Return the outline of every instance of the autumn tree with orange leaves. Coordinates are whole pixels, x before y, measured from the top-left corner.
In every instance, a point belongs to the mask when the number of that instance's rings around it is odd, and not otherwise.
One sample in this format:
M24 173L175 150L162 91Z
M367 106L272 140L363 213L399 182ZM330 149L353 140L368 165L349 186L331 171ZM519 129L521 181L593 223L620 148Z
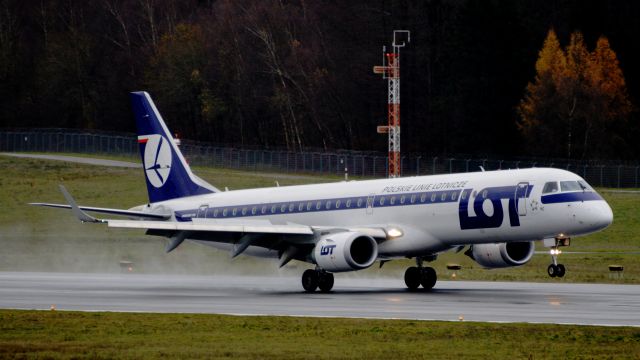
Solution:
M575 32L571 35L569 44L563 49L553 29L550 29L536 63L536 79L527 85L524 97L517 108L520 118L517 125L532 153L538 155L577 158L610 155L617 146L617 142L622 141L616 130L628 119L632 106L628 96L624 77L615 52L611 49L608 39L602 35L598 40L594 51L589 52L581 32Z

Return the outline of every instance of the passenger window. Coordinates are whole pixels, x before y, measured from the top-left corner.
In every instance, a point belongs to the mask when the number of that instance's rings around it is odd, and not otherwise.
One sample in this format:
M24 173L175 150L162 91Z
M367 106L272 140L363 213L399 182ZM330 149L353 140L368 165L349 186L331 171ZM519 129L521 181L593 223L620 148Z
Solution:
M338 209L340 208L341 204L341 200L337 200L336 203L335 207Z
M441 196L441 201L445 201L447 196L447 192L443 192Z
M558 191L558 183L554 181L555 182L548 182L544 185L542 193L544 194L556 192Z
M352 200L350 199L348 199L346 203L346 207L349 208L350 208Z
M325 207L328 211L330 209L331 205L331 201L326 201Z
M245 206L242 210L242 214L243 216L246 215L247 211L247 209Z
M414 193L411 197L411 200L410 201L412 204L415 203L416 199L416 195Z
M232 215L235 216L236 216L237 212L237 208L233 208Z
M381 196L379 202L379 203L381 206L384 205L385 201L385 197L383 196Z
M436 198L436 193L432 193L431 198L431 202L435 202Z
M451 193L451 200L454 201L457 199L457 194L455 191Z
M485 190L482 192L482 198L485 199L487 198L488 192L489 191Z
M426 199L427 195L426 193L423 193L420 198L420 202L424 203Z
M262 215L263 214L266 214L267 208L267 207L268 206L264 205L261 210Z
M320 210L321 208L321 201L317 201L316 206L316 210Z
M362 202L363 202L362 198L358 198L357 202L357 206L358 208L362 206Z
M312 203L310 200L307 204L307 208L306 206L307 211L311 211L312 207Z
M289 212L293 212L295 207L294 203L291 203L289 206Z
M403 204L405 203L405 195L402 195L400 199L400 203Z
M271 208L271 212L273 215L276 211L276 205L273 205Z
M282 204L280 208L280 211L281 213L285 213L286 211L286 204Z
M395 204L395 198L396 200L395 196L392 196L390 199L390 204L393 205Z
M255 206L252 208L252 212L251 210L252 215L256 215L257 209L257 207Z
M304 210L304 203L302 202L300 202L298 207L298 211L301 212Z
M581 186L579 185L577 181L561 181L560 183L561 191L581 191L583 190Z
M228 210L226 207L223 211L223 217L226 217L228 212Z
M462 191L461 195L461 199L464 200L466 200L467 193L466 191Z

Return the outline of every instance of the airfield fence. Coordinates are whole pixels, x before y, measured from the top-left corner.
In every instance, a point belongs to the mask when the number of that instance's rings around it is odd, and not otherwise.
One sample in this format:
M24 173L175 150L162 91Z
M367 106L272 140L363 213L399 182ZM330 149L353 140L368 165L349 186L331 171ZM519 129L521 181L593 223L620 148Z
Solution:
M349 176L385 178L389 160L385 154L353 151L343 151L331 152L313 151L293 152L281 150L248 149L200 143L182 140L180 148L190 164L197 166L219 167L259 171L298 173L318 173L344 175L346 167ZM538 159L512 159L508 160L479 158L467 156L443 157L412 154L402 157L402 176L408 176L479 171L481 167L487 170L539 167L554 167L569 170L581 176L594 186L620 188L639 187L640 164L627 162ZM92 133L62 129L58 130L46 129L32 130L24 131L0 131L0 151L9 152L47 152L101 154L131 157L137 159L139 152L136 136L130 134L104 133Z

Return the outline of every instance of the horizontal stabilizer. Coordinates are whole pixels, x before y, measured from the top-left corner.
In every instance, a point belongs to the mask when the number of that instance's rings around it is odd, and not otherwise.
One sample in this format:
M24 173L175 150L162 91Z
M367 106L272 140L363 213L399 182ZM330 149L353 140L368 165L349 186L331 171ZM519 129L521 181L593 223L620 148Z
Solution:
M82 206L78 206L79 209L84 211L100 213L123 216L131 217L136 218L156 220L167 220L172 216L169 214L161 214L147 213L139 211L135 211L118 209L106 208L94 207ZM69 209L73 208L69 205L65 204L45 203L29 203L29 205L47 207Z

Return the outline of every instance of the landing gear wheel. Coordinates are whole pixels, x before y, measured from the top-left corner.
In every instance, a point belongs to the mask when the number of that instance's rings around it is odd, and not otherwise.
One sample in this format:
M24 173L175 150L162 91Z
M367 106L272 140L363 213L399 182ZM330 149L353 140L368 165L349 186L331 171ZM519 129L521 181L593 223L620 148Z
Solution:
M434 286L435 285L437 280L437 276L436 272L433 268L429 267L424 267L426 268L421 269L420 283L424 288L426 290L431 290Z
M323 272L319 272L318 286L321 292L330 292L334 284L334 275L331 273Z
M305 291L308 292L314 292L317 288L319 284L319 275L318 271L309 269L305 270L302 276L302 285Z
M556 276L560 278L564 277L564 276L566 272L565 266L562 264L558 264L556 265L557 269L557 272Z
M420 285L421 279L421 270L416 267L410 267L406 270L404 278L405 282L405 283L409 290L413 291L417 289Z
M553 278L554 277L558 276L559 272L559 267L554 264L550 264L547 269L547 272L549 276Z

